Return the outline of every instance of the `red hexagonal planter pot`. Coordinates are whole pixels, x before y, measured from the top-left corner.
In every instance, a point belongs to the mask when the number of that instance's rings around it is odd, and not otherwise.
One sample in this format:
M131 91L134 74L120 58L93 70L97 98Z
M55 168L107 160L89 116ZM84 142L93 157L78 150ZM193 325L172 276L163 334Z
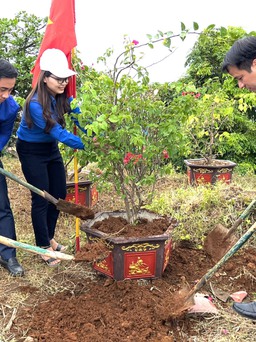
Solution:
M98 201L98 192L95 185L94 186L92 182L88 180L86 181L79 181L78 184L78 203L76 204L80 204L89 207L93 207ZM66 186L67 190L66 201L71 201L75 203L75 183L73 182L67 182Z
M126 213L118 211L116 212L107 212L97 213L94 219L82 224L81 230L85 232L89 243L93 243L102 240L108 246L109 254L105 259L93 263L93 269L116 280L133 279L153 279L161 277L170 259L172 247L172 240L171 236L173 228L178 224L171 219L168 219L168 224L164 233L160 235L147 236L143 237L136 237L112 236L92 227L97 222L107 220L113 217L121 217L126 218ZM157 220L160 216L154 213L145 211L141 211L140 218L146 219L150 221Z
M211 165L205 163L205 159L192 159L188 160L183 161L187 167L187 173L189 184L194 185L203 184L207 183L214 184L219 180L223 181L228 184L230 183L232 179L233 169L237 164L231 161L227 160L222 160L214 159Z

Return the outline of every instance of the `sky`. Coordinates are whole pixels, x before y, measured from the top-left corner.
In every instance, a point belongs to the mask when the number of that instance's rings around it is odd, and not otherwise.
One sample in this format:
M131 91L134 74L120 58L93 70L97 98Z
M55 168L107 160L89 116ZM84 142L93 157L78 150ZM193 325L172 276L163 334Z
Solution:
M231 26L241 27L248 32L255 30L255 0L245 0L242 7L234 4L234 0L217 0L213 1L201 0L184 0L180 1L174 0L131 0L127 1L119 0L75 0L77 48L85 65L97 67L97 57L102 56L106 49L113 48L115 57L123 51L123 38L125 34L132 40L138 40L140 45L148 41L147 34L155 35L157 31L179 33L181 21L190 29L193 30L193 22L198 22L200 31L212 23L218 27L222 26L226 27ZM177 80L185 71L184 65L186 57L193 47L196 37L190 36L183 42L179 39L173 39L171 44L175 46L175 52L169 55L168 50L159 43L154 50L145 47L143 62L144 66L149 66L150 81L155 82L171 82ZM21 10L40 17L48 17L52 0L8 0L8 3L1 7L0 18L13 18Z

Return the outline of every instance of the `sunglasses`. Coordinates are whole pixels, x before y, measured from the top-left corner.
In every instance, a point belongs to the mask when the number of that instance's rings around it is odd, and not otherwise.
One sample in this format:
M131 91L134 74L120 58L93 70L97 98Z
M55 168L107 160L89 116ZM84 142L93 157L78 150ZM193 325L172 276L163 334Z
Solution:
M62 84L70 82L69 81L69 77L65 78L59 78L51 74L52 75L48 76L56 80L58 83L59 84L61 85Z

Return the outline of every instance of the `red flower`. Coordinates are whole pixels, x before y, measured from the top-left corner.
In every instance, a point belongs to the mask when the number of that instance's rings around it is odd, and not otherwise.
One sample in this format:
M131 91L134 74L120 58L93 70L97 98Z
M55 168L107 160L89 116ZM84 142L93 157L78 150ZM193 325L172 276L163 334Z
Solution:
M140 43L136 40L134 40L133 39L132 44L137 45Z
M123 161L125 165L129 163L131 161L133 161L133 164L136 164L141 158L142 160L142 154L139 154L137 155L130 152L127 152L123 160Z
M163 157L164 159L168 159L169 157L168 151L167 150L163 150L162 154L163 152Z
M134 160L133 164L136 164L141 158L142 160L142 154L137 154L139 155L134 155L133 158Z
M195 97L196 98L198 98L202 95L200 93L196 93L196 94L193 92L186 92L184 90L181 94L182 96L191 95Z
M126 153L126 154L123 161L125 163L123 164L128 164L132 158L133 156L134 155L130 152Z

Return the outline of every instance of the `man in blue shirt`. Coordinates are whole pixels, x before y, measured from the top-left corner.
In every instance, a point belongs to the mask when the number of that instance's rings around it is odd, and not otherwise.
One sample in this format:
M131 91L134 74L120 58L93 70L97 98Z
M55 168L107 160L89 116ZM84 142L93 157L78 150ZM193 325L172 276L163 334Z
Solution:
M15 68L7 61L3 59L0 59L0 154L11 136L15 120L20 107L15 101L11 95L10 95L15 85L18 74ZM15 225L12 211L10 205L8 194L6 178L0 173L0 235L11 239L16 240ZM24 270L17 260L16 255L16 249L0 244L0 265L7 269L12 276L24 276ZM3 168L3 164L0 158L0 167Z
M244 38L237 40L226 54L222 66L222 71L231 75L237 82L239 88L243 88L247 89L252 92L256 93L256 36L249 36ZM233 309L240 315L253 320L256 320L256 301L248 303L233 303Z

